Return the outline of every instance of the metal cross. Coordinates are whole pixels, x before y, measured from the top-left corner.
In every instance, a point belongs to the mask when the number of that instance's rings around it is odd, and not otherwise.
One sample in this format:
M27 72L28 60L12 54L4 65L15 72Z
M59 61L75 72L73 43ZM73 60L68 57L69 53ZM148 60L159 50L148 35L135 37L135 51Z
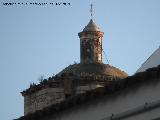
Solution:
M91 11L91 17L93 17L93 4L89 5L91 6L90 13Z

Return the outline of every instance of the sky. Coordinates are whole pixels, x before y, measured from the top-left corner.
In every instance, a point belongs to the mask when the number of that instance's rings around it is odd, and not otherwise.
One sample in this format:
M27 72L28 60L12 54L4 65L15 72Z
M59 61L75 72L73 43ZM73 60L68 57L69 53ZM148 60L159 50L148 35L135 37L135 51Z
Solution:
M0 103L0 120L9 120L17 118L23 115L24 110L23 106L24 102L20 92L28 88L31 83L39 83L38 79L42 76L46 78L59 72L69 65L80 61L80 43L78 35L88 23L91 18L90 13L90 4L93 3L93 18L97 24L104 33L103 42L103 49L106 54L103 58L104 63L108 65L107 58L110 64L126 72L130 75L133 75L136 71L155 50L159 48L160 44L160 0L60 0L28 0L27 2L49 3L46 5L6 5L2 3L13 2L15 3L22 2L26 3L26 0L1 0L0 3L0 78L0 92L1 96ZM62 3L60 2L71 3L66 5L55 5L55 3ZM48 5L51 1L54 5Z

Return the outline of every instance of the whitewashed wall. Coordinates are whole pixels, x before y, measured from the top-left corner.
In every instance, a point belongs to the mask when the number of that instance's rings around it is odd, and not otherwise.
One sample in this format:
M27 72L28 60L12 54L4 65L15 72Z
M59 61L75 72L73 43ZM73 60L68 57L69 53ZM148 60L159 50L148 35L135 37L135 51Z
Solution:
M160 107L155 109L142 113L144 114L140 114L133 116L123 119L124 120L160 120Z
M65 111L54 116L42 120L101 120L106 119L113 114L115 115L119 113L122 113L135 108L144 105L147 101L148 103L153 102L159 100L160 100L160 82L157 83L151 83L142 85L136 88L131 88L131 87L125 90L118 93L115 93L111 96L106 97L100 100L94 101L90 103L83 104L83 105L72 108ZM149 113L145 113L143 117L143 114L128 118L124 119L126 120L150 120L154 118L155 117L160 117L160 109L156 109L153 111L149 111ZM134 117L135 117L137 118L135 119Z

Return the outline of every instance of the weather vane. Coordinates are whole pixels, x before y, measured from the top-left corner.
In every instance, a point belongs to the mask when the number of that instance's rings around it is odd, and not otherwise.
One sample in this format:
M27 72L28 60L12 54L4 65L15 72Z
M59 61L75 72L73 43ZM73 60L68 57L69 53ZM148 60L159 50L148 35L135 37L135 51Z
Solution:
M91 11L91 18L93 18L93 4L89 5L91 6L90 13Z

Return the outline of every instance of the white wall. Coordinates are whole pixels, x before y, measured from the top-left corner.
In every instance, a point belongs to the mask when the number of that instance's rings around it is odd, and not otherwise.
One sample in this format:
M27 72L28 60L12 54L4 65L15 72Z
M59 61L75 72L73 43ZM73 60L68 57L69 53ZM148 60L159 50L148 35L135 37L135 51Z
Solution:
M125 90L118 93L114 93L111 97L111 95L107 97L107 96L100 100L96 100L90 103L87 103L80 106L75 107L71 109L66 110L66 111L61 113L55 117L51 117L46 119L47 120L101 120L110 116L112 115L110 114L116 114L124 112L128 110L133 109L140 106L145 104L146 102L150 103L155 101L160 100L160 82L158 83L153 83L141 85L140 87L135 88L131 88L131 87ZM155 113L153 114L151 111L150 113L151 117L149 119L149 117L144 118L144 120L149 120L158 112L159 113L160 113L158 108L158 110L155 109ZM135 118L131 118L129 119L124 119L127 120L143 120L143 119L137 119L139 118L133 119ZM148 114L147 114L148 116L150 115Z
M136 73L145 71L146 70L150 68L155 67L159 65L160 65L160 47L148 58L136 72Z
M153 120L157 118L160 118L160 107L155 109L142 113L144 114L140 114L133 116L129 117L125 119L122 120Z

